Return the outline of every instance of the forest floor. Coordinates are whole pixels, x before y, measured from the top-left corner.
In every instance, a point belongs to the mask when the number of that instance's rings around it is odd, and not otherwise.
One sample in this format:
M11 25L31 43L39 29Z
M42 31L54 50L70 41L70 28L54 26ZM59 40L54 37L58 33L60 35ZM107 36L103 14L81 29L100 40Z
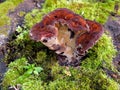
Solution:
M40 4L44 3L44 0L24 0L24 2L23 2L18 6L16 7L14 11L9 11L8 15L11 19L11 21L10 26L4 27L7 28L9 31L8 32L8 36L2 35L0 35L0 82L2 81L2 78L5 72L7 67L6 68L7 65L3 62L1 61L4 57L5 53L6 53L7 41L13 39L11 37L13 33L15 33L16 28L17 26L21 26L24 25L24 18L25 14L31 11L36 8L40 8L43 6ZM20 12L24 12L24 14L22 15L20 15ZM0 30L3 28L5 28L3 27L1 28L0 26ZM1 4L3 2L2 0Z
M10 27L7 28L11 31L8 32L10 32L8 37L10 38L8 39L11 39L10 35L15 32L15 30L18 25L20 26L24 25L24 18L25 14L29 12L33 9L37 8L41 8L42 6L42 2L43 4L44 0L24 0L23 4L22 2L18 7L16 7L14 11L10 12L9 11L9 16L12 20L11 21ZM113 39L114 45L115 45L118 52L117 56L113 59L113 62L115 66L116 66L119 71L120 71L120 16L109 16L107 21L104 26L106 30L107 28L108 32L109 30ZM0 43L2 46L0 48L0 61L4 56L6 44L5 41L6 41L8 40L3 40L3 37L0 37ZM4 73L5 73L6 69L6 65L2 62L0 62L0 82L2 78ZM25 13L21 16L20 13L21 11ZM107 72L110 74L111 74L110 77L113 74L115 73L110 72L112 73ZM120 79L120 76L116 75L118 76L116 77ZM4 45L3 43L4 41Z

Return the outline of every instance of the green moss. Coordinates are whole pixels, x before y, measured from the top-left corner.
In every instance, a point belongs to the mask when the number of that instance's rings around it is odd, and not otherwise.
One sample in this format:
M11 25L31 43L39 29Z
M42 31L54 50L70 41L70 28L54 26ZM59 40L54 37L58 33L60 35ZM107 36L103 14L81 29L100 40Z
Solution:
M102 66L105 67L103 66L107 67L112 68L110 69L114 68L112 64L112 59L116 54L117 51L114 49L114 46L111 41L111 37L105 34L103 34L103 35L100 39L98 43L91 49L88 51L88 56L82 63L82 67L85 67L87 69L97 69L97 68Z
M19 15L20 17L24 16L26 13L27 12L21 11L20 10Z
M33 9L35 10L31 10L33 11L31 12L27 14L26 13L25 19L26 25L31 28L34 24L39 22L42 18L42 17L44 14L41 10L37 9ZM31 21L30 22L30 20L31 20Z
M5 75L3 83L4 86L7 87L10 85L14 85L17 83L15 82L18 77L22 74L23 74L23 68L26 64L27 66L27 62L25 58L21 58L21 59L14 61L16 62L11 62L8 67L9 69Z
M44 80L42 75L42 77L40 76L41 74L44 75L41 71L40 75L38 76L37 76L31 73L28 73L28 70L27 73L28 74L26 77L26 71L24 70L27 65L28 67L27 59L23 58L21 58L9 64L9 69L5 75L5 77L3 81L4 90L7 90L4 88L9 86L9 85L13 86L19 84L20 84L22 89L25 90L59 90L65 90L63 89L70 90L104 90L118 90L118 83L111 79L110 77L106 76L105 72L101 69L95 70L93 69L89 70L81 66L80 68L69 67L69 69L66 69L66 67L59 66L57 63L52 66L54 67L51 67L51 74L53 78L54 79L49 82L47 81L48 85ZM31 72L31 69L29 69L29 72ZM45 78L47 79L47 78L49 75ZM68 74L69 73L71 74Z
M23 58L17 60L9 64L9 68L7 72L3 81L3 86L6 87L10 85L14 85L21 84L23 90L26 90L31 87L31 89L29 90L65 90L63 89L70 90L118 90L119 86L119 84L115 81L106 75L106 74L102 68L103 67L113 70L112 59L116 52L116 50L115 50L110 37L107 36L109 35L104 34L98 42L92 49L88 51L88 56L82 63L80 67L74 68L76 67L72 67L58 66L60 65L56 62L53 63L54 59L50 58L47 57L45 52L42 51L38 52L37 56L36 58L41 61L39 62L41 63L37 64L37 67L42 66L43 70L43 71L36 75L36 74L30 72L33 72L35 67L34 64L29 64L27 59ZM29 67L26 71L25 67Z
M10 63L8 67L9 68L6 74L5 75L4 79L2 83L2 86L3 84L5 90L7 90L5 89L9 86L14 86L18 84L22 85L23 90L28 90L29 87L29 90L34 90L34 89L36 86L37 85L39 86L35 89L38 90L43 90L42 82L40 78L38 78L38 73L41 72L42 69L39 67L35 67L35 65L33 64L29 64L26 58L20 58L22 59L18 59L15 61Z
M45 61L47 54L46 56L46 52L41 51L37 53L37 58L34 60L38 63L42 63L41 64Z
M19 25L16 29L17 36L14 32L13 36L10 37L15 39L12 39L10 42L9 40L8 46L13 48L9 48L7 51L7 54L5 56L4 61L9 62L11 61L9 60L16 60L14 59L22 57L24 56L28 58L31 58L31 61L33 60L32 58L36 58L37 52L38 52L44 49L45 47L44 45L39 42L32 41L29 36L29 28L25 26L21 27Z
M14 10L14 8L20 4L23 0L16 0L18 1L14 0L6 0L6 1L0 4L0 26L7 25L11 24L10 23L10 19L7 14L9 13L7 12Z
M112 0L109 2L106 1L105 3L95 1L94 3L83 2L77 1L79 2L72 1L68 2L67 0L46 0L41 10L37 9L32 10L32 12L30 12L25 16L25 20L26 24L22 27L18 26L16 30L17 34L13 35L15 38L14 40L10 41L9 45L12 47L7 53L7 60L14 60L16 61L10 63L9 66L8 70L5 75L5 77L3 80L3 87L5 88L11 85L13 86L17 84L21 84L22 89L25 90L66 90L118 90L119 88L119 84L111 78L105 74L107 73L103 71L103 67L113 71L116 72L116 71L112 63L112 60L116 53L116 51L114 48L112 40L106 32L103 35L94 47L89 50L87 56L81 63L80 67L71 67L59 66L59 65L55 57L55 54L42 44L39 42L37 42L30 40L29 33L30 28L36 23L41 21L42 17L49 12L57 8L66 7L70 9L88 19L94 20L94 18L97 22L104 23L105 23L107 18L109 14L109 12L113 11L114 7L115 1ZM42 70L42 71L38 72L41 66ZM16 60L15 59L15 58L21 58ZM22 58L23 56L27 58ZM39 68L37 70L35 68Z
M41 10L37 9L32 10L32 12L28 13L25 17L25 19L27 26L31 28L35 23L40 22L41 18L42 20L43 15L47 14L48 12L52 11L57 8L66 8L66 7L70 9L76 13L80 14L81 15L87 19L94 20L101 23L105 23L107 19L111 12L114 12L114 9L115 1L112 1L112 0L108 2L104 3L100 2L91 2L93 3L85 2L80 1L82 2L77 1L79 2L72 1L72 0L68 2L67 0L46 0L44 4L42 9Z
M47 90L65 90L63 89L70 90L118 90L119 86L118 88L118 83L106 76L104 72L101 70L95 71L91 70L81 69L70 68L71 76L69 76L62 74L61 76L64 78L58 78L52 82L50 82L47 88ZM56 73L57 76L61 74L57 73ZM59 71L61 72L62 71L60 70L56 72L60 72Z
M45 90L44 87L43 83L42 82L39 78L33 77L31 78L27 78L26 83L25 81L22 85L22 90Z

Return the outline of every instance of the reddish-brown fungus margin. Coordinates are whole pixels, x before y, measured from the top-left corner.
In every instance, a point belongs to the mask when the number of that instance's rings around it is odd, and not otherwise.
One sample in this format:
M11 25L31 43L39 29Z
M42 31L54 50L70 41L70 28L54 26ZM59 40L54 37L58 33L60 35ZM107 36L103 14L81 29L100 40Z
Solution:
M60 8L58 9L57 9L44 16L41 22L34 25L31 30L30 33L31 39L42 42L45 45L50 49L55 51L57 53L59 62L62 65L70 66L68 65L74 66L78 66L80 62L80 59L84 56L85 56L86 51L94 45L101 36L103 32L102 26L98 23L94 21L86 20L82 17L77 14L73 13L71 10L64 8Z

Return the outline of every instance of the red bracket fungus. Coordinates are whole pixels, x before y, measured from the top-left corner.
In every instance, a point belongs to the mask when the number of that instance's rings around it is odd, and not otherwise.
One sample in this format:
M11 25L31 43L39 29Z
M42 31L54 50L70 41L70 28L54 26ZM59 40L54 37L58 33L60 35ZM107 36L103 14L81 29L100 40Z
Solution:
M44 16L41 22L38 23L33 26L30 32L31 39L32 39L39 42L39 41L43 43L45 45L50 49L55 51L57 53L59 62L62 65L69 66L78 66L82 57L85 56L86 52L96 43L101 36L103 32L103 30L102 25L94 21L87 20L77 14L76 14L70 10L65 8L61 8L57 9Z

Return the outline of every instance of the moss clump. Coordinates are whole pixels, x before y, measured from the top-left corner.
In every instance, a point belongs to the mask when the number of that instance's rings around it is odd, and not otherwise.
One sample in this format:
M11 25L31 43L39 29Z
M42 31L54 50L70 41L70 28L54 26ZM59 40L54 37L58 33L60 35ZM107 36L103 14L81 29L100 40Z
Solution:
M0 26L9 25L10 23L10 19L7 14L9 13L7 12L14 10L14 8L20 4L20 3L24 1L22 0L16 0L18 1L14 0L6 0L6 1L0 4Z
M47 57L46 52L41 51L37 53L37 58L35 60L38 64L41 63L41 64L45 61L46 57Z
M8 67L9 69L5 75L4 82L3 80L3 85L5 85L5 87L10 85L14 85L16 82L15 81L22 73L23 75L23 66L27 65L27 62L25 58L21 58L21 59L14 61L16 62L11 62L11 65L10 63Z
M100 39L98 43L91 49L88 51L88 56L82 63L82 67L86 68L87 69L95 69L96 71L97 68L102 66L103 67L108 67L109 69L113 69L114 68L112 64L112 60L113 58L116 54L116 49L115 51L114 46L115 45L111 44L111 37L105 34L103 34L103 35Z
M30 41L29 32L30 28L36 23L40 21L44 15L53 10L57 8L63 8L67 7L72 10L88 19L94 20L94 19L98 22L102 23L106 23L105 22L109 13L109 12L113 11L113 6L114 8L115 1L105 2L106 3L101 2L97 2L95 1L94 3L69 1L65 0L46 0L41 10L37 9L31 10L33 11L27 14L26 13L25 20L26 24L22 27L17 27L15 34L13 35L14 39L9 43L10 50L9 48L6 56L6 60L15 60L15 61L10 63L9 66L8 70L6 73L2 84L5 89L10 85L11 86L18 85L16 84L21 84L21 88L24 90L65 90L63 89L70 90L118 90L119 86L119 84L111 78L104 72L103 68L106 68L115 72L115 69L112 63L112 59L115 55L116 54L116 50L114 48L111 38L105 33L94 47L88 51L87 57L82 61L80 67L75 68L73 67L69 67L59 66L55 57L55 54L46 47L39 42L35 42L31 40ZM26 58L21 58L24 56ZM16 60L16 58L20 58L18 59Z
M7 50L7 54L5 56L4 61L9 62L12 60L12 61L16 59L24 56L28 58L30 58L30 59L32 63L33 58L36 58L37 52L38 52L44 49L45 47L44 45L39 42L37 43L31 40L30 41L29 32L29 28L25 26L23 27L18 26L16 29L16 32L13 34L14 35L10 37L15 39L10 40L8 44L9 49Z
M42 82L39 78L33 77L31 78L27 78L26 83L25 81L22 85L22 90L45 90L44 87L43 83Z
M23 90L28 90L29 87L29 90L35 90L33 89L37 86L35 85L39 86L35 89L37 90L41 89L39 90L42 90L43 86L42 87L42 82L40 78L38 78L38 73L41 72L42 68L40 67L35 67L35 65L33 64L29 64L26 58L20 58L22 59L18 59L15 61L10 63L8 67L9 68L6 74L5 73L4 81L2 83L4 87L3 89L6 90L8 86L14 86L18 84L22 85ZM37 89L38 87L39 89Z
M35 23L40 22L41 18L42 20L43 15L44 15L57 8L64 8L68 7L66 8L70 9L76 13L80 15L81 15L87 19L94 20L101 23L105 23L107 19L111 12L114 12L114 6L116 1L114 0L114 1L112 0L108 2L96 2L98 1L90 3L86 1L82 0L85 2L80 1L76 2L75 1L59 0L46 0L44 4L42 9L41 10L37 9L32 10L32 12L31 12L27 14L26 13L25 19L26 25L31 28Z
M47 88L47 90L65 90L63 89L70 90L118 90L119 86L118 88L118 83L111 79L109 77L105 75L104 71L102 69L94 70L88 70L84 68L76 69L71 67L70 69L69 67L69 72L71 73L70 77L69 75L65 73L65 68L59 66L56 72L55 77L57 77L57 79L56 79L52 82L50 82ZM62 70L60 69L61 67L62 69ZM55 71L54 72L55 74Z
M68 69L65 67L59 66L58 63L54 64L51 68L50 74L45 74L45 70L43 68L43 71L38 74L40 75L34 75L34 73L31 73L31 69L29 68L26 72L25 67L30 65L27 63L27 59L23 58L21 58L9 64L9 69L5 75L3 83L4 88L10 85L13 86L19 84L20 84L22 89L25 90L29 89L30 90L65 90L63 89L70 90L105 90L118 90L118 83L116 82L106 75L104 71L99 67L97 70L84 68L85 67L81 65L81 67L79 68L69 67L69 69ZM48 77L50 76L48 75L51 74L52 80L49 81ZM44 78L46 79L43 79Z
M102 68L102 67L107 68L111 70L114 70L114 68L112 64L112 59L116 52L110 38L105 34L104 34L98 42L92 49L88 51L88 57L82 62L80 67L76 68L72 67L69 67L59 66L57 62L52 63L51 60L55 61L54 59L47 57L46 56L45 52L41 51L42 52L38 52L36 59L40 60L40 63L35 65L27 63L30 61L25 58L22 58L14 61L9 64L9 68L6 74L5 75L3 82L3 87L8 87L9 85L13 86L19 84L21 84L21 88L23 88L23 90L27 90L29 87L30 89L29 90L65 90L63 89L70 90L113 90L118 90L119 86L119 84L115 81L106 75L106 74ZM39 67L40 65L42 69L43 67L43 71L40 71L39 74L35 74L34 71L35 69L33 68ZM25 67L29 67L26 71ZM35 83L41 85L37 85L36 87Z

